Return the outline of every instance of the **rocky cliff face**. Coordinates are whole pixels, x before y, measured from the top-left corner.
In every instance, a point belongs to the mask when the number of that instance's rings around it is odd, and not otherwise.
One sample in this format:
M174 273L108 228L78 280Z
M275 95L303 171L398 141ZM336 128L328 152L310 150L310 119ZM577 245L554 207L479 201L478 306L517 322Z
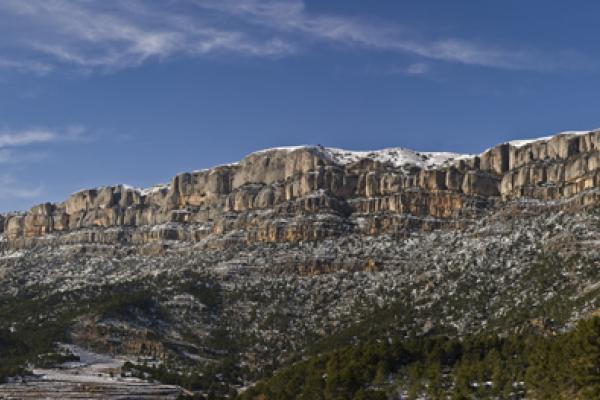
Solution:
M29 247L41 241L60 244L87 242L111 243L126 242L139 244L158 243L170 240L198 241L218 239L233 235L246 242L293 242L317 240L350 232L369 234L394 233L467 224L474 218L511 200L526 198L543 201L573 199L577 206L583 206L596 199L586 193L600 186L600 131L569 132L533 141L516 141L498 145L474 157L450 153L419 153L403 149L389 149L377 152L351 152L317 146L271 149L250 154L238 163L176 175L169 184L142 190L122 185L85 190L73 194L62 203L37 205L23 214L0 217L0 224L11 247Z
M251 154L238 163L178 175L168 184L143 190L120 185L79 191L60 203L39 205L24 213L1 216L0 253L0 331L34 344L41 333L53 343L67 339L79 347L150 362L164 362L175 377L196 371L204 387L246 387L277 368L319 349L329 349L331 343L390 337L411 337L433 332L453 336L515 332L536 325L559 332L600 309L600 212L598 166L600 131L568 133L532 141L515 141L498 145L476 156L391 149L368 153L318 147L277 148Z

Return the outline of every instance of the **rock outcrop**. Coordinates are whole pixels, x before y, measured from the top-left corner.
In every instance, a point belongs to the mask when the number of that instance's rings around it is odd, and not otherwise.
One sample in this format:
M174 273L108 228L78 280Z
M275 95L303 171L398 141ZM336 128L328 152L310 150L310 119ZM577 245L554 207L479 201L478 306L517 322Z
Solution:
M79 191L58 204L45 203L31 208L28 212L0 217L0 222L10 247L32 246L39 240L54 240L60 243L92 242L121 242L144 243L178 240L196 241L238 233L246 242L265 241L309 241L353 231L374 234L461 225L506 202L525 198L546 201L568 199L600 187L600 131L566 133L533 141L516 141L498 145L474 157L448 153L419 153L403 149L390 149L372 153L352 152L315 146L273 149L252 153L237 163L175 176L170 183L143 190L121 185ZM586 206L586 196L580 196L577 201Z

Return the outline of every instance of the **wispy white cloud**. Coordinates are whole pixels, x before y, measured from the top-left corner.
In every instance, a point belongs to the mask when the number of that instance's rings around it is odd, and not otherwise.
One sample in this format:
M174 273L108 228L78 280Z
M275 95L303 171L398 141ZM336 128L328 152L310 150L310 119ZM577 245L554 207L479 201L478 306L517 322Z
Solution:
M37 143L42 143L54 141L59 137L57 133L45 130L24 130L26 131L12 132L0 132L0 148L19 146L24 146Z
M33 188L29 188L21 186L18 180L14 178L11 174L5 174L0 174L0 198L5 200L10 199L19 199L28 200L38 198L43 195L44 191L43 186L38 186Z
M21 130L4 130L0 129L0 149L8 147L19 147L42 143L65 141L88 141L92 139L89 131L84 125L72 125L65 128L56 130L44 128L36 128Z
M259 57L279 57L297 53L315 43L326 43L408 55L426 61L437 61L515 70L543 70L579 68L588 62L580 56L555 51L550 54L530 49L516 48L501 48L480 42L474 38L426 37L395 23L375 22L346 16L317 14L308 11L303 0L176 0L155 2L136 0L121 1L113 0L94 1L84 0L1 0L0 5L0 51L10 55L10 59L0 61L0 67L41 74L63 65L71 65L84 70L115 69L139 65L152 59L159 60L180 56L196 57L217 54L232 54ZM413 65L427 65L419 60Z
M108 0L101 2L54 0L3 0L0 4L0 16L17 20L19 24L11 23L11 28L4 28L6 38L11 40L10 46L21 52L36 54L42 57L45 62L73 65L83 68L120 68L139 65L151 58L160 59L185 54L193 56L214 53L225 52L255 56L277 56L294 52L292 44L274 35L251 35L239 30L220 28L206 19L190 16L170 2L146 2L131 0L124 2ZM14 62L6 63L6 67L27 68ZM40 63L38 69L42 70L45 64ZM16 26L22 26L21 31Z
M432 69L431 65L429 63L421 62L414 62L414 63L395 65L387 65L367 64L364 72L375 75L394 75L417 76L431 75Z
M0 164L21 164L25 163L38 162L49 157L48 151L29 148L33 146L47 145L51 143L66 142L83 142L93 140L93 137L85 126L75 125L58 130L54 130L42 128L19 130L0 130Z
M94 134L87 127L83 125L69 125L63 129L56 131L56 140L59 141L89 142L95 140Z
M25 164L42 161L50 156L45 147L52 143L90 140L90 136L87 129L83 126L76 125L57 130L42 128L19 130L0 130L0 164L5 165L4 173L0 174L0 200L29 200L41 197L44 192L43 186L27 187L10 172L6 172L8 168L15 168L20 171ZM38 149L42 146L42 150Z
M545 54L535 50L518 48L514 49L504 49L482 44L473 39L461 39L448 37L438 38L426 38L401 26L383 23L368 23L355 18L327 15L313 15L308 12L302 0L192 0L199 8L216 10L244 19L253 23L283 32L303 34L318 40L381 50L404 53L432 60L505 69L522 70L538 70L563 68L568 69L582 67L587 61L581 56L559 52Z
M48 158L48 153L43 151L16 151L15 149L5 148L0 148L0 164L21 164L26 163L39 162Z
M18 72L25 73L32 73L36 75L42 76L47 74L52 71L53 67L46 63L36 61L26 60L16 60L6 59L0 58L0 70L14 70Z
M407 74L412 75L420 75L424 74L428 72L430 68L429 65L424 63L418 62L419 63L414 63L409 65L405 70Z
M36 163L48 159L48 152L44 151L18 151L14 149L5 149L0 149L0 164L17 164L22 165L25 163Z

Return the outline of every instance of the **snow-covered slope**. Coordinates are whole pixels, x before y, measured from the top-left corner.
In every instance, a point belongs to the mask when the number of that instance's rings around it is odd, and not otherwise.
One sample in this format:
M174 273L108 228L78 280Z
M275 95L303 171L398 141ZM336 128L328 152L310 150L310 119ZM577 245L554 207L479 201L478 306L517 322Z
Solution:
M420 152L408 149L396 147L397 148L390 148L374 151L353 151L336 148L324 148L323 150L334 162L344 165L354 163L363 159L369 159L383 163L389 163L397 167L401 167L407 165L413 165L422 168L430 168L443 165L458 159L472 157L472 155L448 152Z
M291 152L303 149L309 149L318 152L331 161L340 165L346 165L358 162L364 159L368 159L384 163L389 163L395 167L412 166L416 166L420 168L431 168L444 165L454 160L472 157L474 155L449 152L423 152L399 147L387 148L379 150L367 151L357 151L338 148L307 145L301 146L290 146L270 148L254 152L250 155L260 154L268 152Z

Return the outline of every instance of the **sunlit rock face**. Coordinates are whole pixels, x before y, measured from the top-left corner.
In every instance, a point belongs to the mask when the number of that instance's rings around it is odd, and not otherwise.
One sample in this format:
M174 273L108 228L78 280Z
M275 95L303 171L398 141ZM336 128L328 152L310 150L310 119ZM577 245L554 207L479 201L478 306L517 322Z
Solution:
M600 131L568 132L537 140L515 141L498 145L478 155L418 152L399 148L370 152L355 152L317 146L277 148L252 153L237 163L176 175L169 184L142 189L121 185L82 190L55 204L46 203L33 207L26 213L0 216L0 224L10 247L29 247L41 241L59 244L86 242L147 244L175 240L184 241L217 240L234 233L247 242L293 242L319 240L348 233L379 234L465 225L482 214L496 209L513 200L528 199L543 201L574 200L570 203L582 206L595 201L594 190L600 186Z

